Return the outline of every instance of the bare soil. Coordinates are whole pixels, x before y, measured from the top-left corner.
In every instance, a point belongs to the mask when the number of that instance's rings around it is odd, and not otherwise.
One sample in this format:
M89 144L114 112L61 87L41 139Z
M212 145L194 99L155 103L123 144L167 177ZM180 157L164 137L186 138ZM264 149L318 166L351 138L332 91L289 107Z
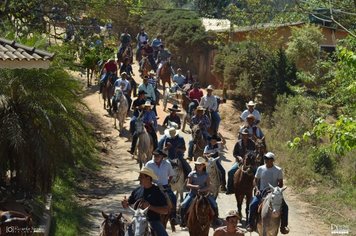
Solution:
M79 190L78 199L79 203L84 207L90 207L89 223L83 235L99 235L100 230L100 226L103 220L101 215L101 211L107 212L122 212L130 216L130 212L123 209L120 202L126 196L128 197L131 191L140 184L137 180L139 168L138 164L131 157L126 151L130 146L128 127L129 123L128 117L125 125L126 131L122 137L119 136L118 130L114 129L113 123L113 119L103 107L103 102L99 95L97 85L88 89L83 100L90 110L89 118L96 129L96 135L99 137L98 144L100 151L100 164L101 168L100 171L83 173L82 179L80 180L81 186ZM331 235L330 227L321 222L316 215L311 214L311 205L301 201L291 188L287 188L285 192L285 199L289 206L289 226L291 231L289 235L301 236L310 235L321 235L319 236ZM235 161L232 155L233 147L236 141L236 135L240 125L238 116L240 112L235 109L230 102L221 106L221 111L223 119L220 131L226 139L228 152L222 164L227 172ZM219 208L220 217L223 218L226 212L231 209L236 209L236 201L234 195L227 195L220 193L217 200ZM172 233L168 225L168 230L169 235L189 235L188 231L182 231L178 225L177 232ZM163 112L161 107L157 107L160 119L158 121L161 125L167 113ZM180 133L185 139L187 144L190 137L188 133ZM134 65L134 70L138 76L137 65ZM135 79L139 84L141 80L137 75ZM159 131L161 136L164 129L160 126ZM211 229L209 235L213 235L213 229ZM258 235L255 233L246 233L252 235ZM84 80L84 76L80 79Z

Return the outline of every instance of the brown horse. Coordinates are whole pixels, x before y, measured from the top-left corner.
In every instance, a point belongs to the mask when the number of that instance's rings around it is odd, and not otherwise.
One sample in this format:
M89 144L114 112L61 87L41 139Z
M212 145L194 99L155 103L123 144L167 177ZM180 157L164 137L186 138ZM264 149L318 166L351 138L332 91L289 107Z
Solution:
M142 63L142 74L140 75L144 76L148 76L150 71L152 70L152 67L147 56L145 56L141 59L143 60Z
M254 175L256 164L255 160L256 156L256 152L248 152L245 156L243 161L243 165L238 169L234 175L234 190L237 203L237 204L238 211L241 219L242 215L241 213L242 207L242 203L245 196L246 198L246 221L247 223L248 219L249 204L252 198L253 185Z
M194 156L194 162L199 156L203 156L205 145L206 147L206 142L204 138L203 133L198 123L197 125L195 125L191 128L192 132L192 137L194 144L193 152Z
M103 215L104 220L101 225L101 229L100 236L124 236L125 234L125 221L123 218L123 217L122 213L118 214L109 213L111 214L107 215L106 213L102 212L102 217Z
M265 145L265 140L263 139L258 139L255 141L256 151L257 152L256 159L257 165L263 165L264 163L264 154L268 153L267 152L266 143Z
M171 87L171 67L170 62L166 62L161 68L159 72L158 76L162 82L163 90L163 91L167 91L166 90L165 84L168 83L169 87Z
M31 216L15 211L1 211L0 209L0 236L3 231L4 235L25 236L33 235L33 231L32 220Z
M191 235L198 236L208 236L209 232L210 224L211 224L213 220L214 212L208 200L208 197L204 195L197 194L193 201L192 202L187 212L188 216L187 221L187 225L189 230L189 234Z
M111 98L112 98L114 94L114 90L113 86L115 81L115 76L114 74L110 74L103 88L102 93L102 97L104 101L104 109L110 108L108 109L111 110L112 106L111 102Z
M121 63L123 63L125 58L129 58L129 63L132 64L133 62L133 51L131 45L128 45L123 52L120 57L117 58L117 63L120 67Z

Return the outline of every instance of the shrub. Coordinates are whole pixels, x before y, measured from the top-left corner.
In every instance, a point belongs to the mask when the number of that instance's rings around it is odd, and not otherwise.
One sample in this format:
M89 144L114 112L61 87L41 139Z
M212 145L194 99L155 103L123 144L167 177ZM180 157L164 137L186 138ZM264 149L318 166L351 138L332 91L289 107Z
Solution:
M314 152L311 153L310 157L313 169L315 172L324 176L332 176L334 172L335 162L331 155L327 150L323 149L315 149Z

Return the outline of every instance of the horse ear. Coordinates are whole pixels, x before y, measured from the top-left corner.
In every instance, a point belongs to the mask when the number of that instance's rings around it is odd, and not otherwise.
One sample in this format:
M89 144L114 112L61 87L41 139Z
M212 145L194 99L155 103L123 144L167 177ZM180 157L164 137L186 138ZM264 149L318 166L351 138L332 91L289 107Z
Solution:
M143 211L144 214L146 214L148 210L149 207L150 206L146 207Z
M134 213L136 213L135 209L134 209L130 206L129 205L130 210Z
M108 215L102 211L102 215L106 220L108 217Z
M269 186L272 191L274 190L274 188L269 182Z
M288 187L286 186L282 188L281 191L282 192Z

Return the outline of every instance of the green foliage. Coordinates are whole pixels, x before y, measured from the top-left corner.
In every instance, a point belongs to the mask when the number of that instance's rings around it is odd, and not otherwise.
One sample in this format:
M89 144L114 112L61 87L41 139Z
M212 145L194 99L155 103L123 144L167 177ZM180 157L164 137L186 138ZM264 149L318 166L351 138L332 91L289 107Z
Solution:
M296 63L297 67L305 71L313 71L316 62L318 58L320 48L318 47L323 39L323 36L320 29L318 27L310 25L306 25L301 28L292 28L292 35L288 44L288 48L286 52L289 59L290 59Z
M327 150L323 149L315 149L311 156L311 160L313 169L316 173L326 176L332 176L334 171L335 163L333 162L335 162Z

